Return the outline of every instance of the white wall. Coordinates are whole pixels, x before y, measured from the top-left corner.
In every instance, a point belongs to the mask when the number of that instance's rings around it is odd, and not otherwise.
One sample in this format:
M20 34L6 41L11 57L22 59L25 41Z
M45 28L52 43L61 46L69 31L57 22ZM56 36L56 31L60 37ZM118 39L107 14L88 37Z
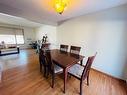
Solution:
M15 26L15 25L1 24L0 22L0 26L2 26L14 28L23 28L24 30L24 38L25 44L24 45L20 45L20 48L29 48L29 44L31 41L35 41L35 33L34 28L28 27ZM29 40L30 39L32 40Z
M96 51L98 52L97 56L93 65L93 69L94 68L101 71L118 78L125 79L127 78L127 69L126 71L127 65L127 59L126 61L127 53L126 55L127 51L127 5L126 5L115 8L109 9L104 11L91 14L89 14L85 16L78 17L64 22L58 23L60 24L57 28L57 38L58 44L64 44L80 46L82 47L81 54L87 56L88 56L95 53Z
M56 46L56 27L54 26L47 25L43 25L40 27L35 29L36 35L36 40L42 40L43 36L45 36L46 33L48 37L48 43L51 43L51 48L55 48Z
M30 41L35 41L35 34L36 34L34 30L34 28L27 27L23 27L24 31L25 44L25 48L29 48L30 46L28 45L32 42Z

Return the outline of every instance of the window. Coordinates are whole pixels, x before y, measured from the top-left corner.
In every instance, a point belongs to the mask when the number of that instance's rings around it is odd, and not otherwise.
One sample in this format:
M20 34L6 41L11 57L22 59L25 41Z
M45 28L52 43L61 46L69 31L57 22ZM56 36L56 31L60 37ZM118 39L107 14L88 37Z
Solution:
M6 44L16 44L15 35L0 35L0 44L3 40Z
M0 44L3 40L5 43L6 44L24 44L24 36L23 29L12 28L4 27L0 27Z
M16 38L17 44L24 44L24 39L23 35L16 35Z

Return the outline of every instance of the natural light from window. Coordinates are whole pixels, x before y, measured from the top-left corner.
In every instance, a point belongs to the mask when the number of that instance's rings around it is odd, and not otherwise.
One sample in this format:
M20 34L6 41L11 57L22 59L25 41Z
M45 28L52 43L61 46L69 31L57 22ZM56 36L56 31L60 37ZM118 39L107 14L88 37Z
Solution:
M24 39L23 35L16 35L16 38L17 44L24 44Z
M4 41L6 44L16 44L15 35L0 35L0 42Z
M0 42L4 41L6 45L7 44L24 44L24 36L22 35L15 35L17 36L13 35L0 35Z

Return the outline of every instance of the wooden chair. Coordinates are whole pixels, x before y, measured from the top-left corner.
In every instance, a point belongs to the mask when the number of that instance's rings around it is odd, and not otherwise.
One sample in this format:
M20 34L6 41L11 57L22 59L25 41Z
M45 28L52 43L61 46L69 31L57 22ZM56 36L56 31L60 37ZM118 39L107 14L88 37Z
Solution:
M60 51L62 51L67 52L68 50L68 45L65 45L61 44L60 47Z
M77 54L79 55L81 48L82 47L72 46L70 48L70 53Z
M71 46L70 48L70 52L71 54L75 54L79 55L81 48L82 47L75 46ZM82 65L82 61L78 62Z
M40 48L39 57L40 68L40 72L42 72L42 65L44 69L44 77L46 77L47 73L48 65L46 61L46 56L44 55L44 51L41 49Z
M56 63L53 59L52 61L50 50L48 51L46 51L46 55L48 66L48 74L49 76L49 72L52 76L52 89L54 86L55 75L58 74L63 73L63 69L59 66L54 63Z
M88 57L88 58L87 62L85 66L81 66L80 64L76 64L71 67L68 72L68 73L79 80L80 80L80 95L82 95L82 91L83 81L84 80L87 78L87 85L89 85L89 74L91 66L94 60L97 53L93 56Z

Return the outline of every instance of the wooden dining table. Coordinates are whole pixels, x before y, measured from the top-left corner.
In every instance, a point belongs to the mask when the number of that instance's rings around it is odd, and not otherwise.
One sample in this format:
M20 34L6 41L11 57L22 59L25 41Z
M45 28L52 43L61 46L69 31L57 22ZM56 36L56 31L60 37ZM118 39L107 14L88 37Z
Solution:
M68 73L68 69L75 64L78 64L76 63L81 62L82 65L83 59L85 56L74 54L67 52L61 51L57 49L53 49L52 51L51 49L51 56L53 61L54 59L55 63L56 64L61 67L63 68L64 80L64 94L66 91L66 86Z

